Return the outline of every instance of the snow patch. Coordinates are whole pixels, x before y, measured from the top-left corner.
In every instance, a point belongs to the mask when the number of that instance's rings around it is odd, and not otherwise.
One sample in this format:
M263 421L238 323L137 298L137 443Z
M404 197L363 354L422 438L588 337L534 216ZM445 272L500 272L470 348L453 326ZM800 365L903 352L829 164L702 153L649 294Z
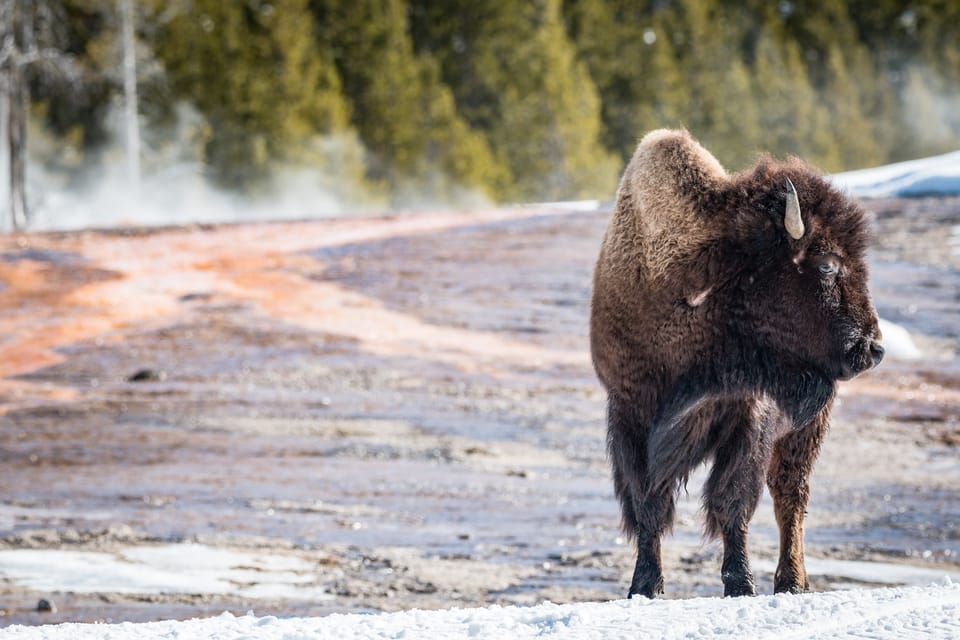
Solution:
M187 640L209 638L229 640L254 637L263 640L306 638L349 640L398 638L489 639L557 639L644 638L655 639L766 638L780 640L791 638L871 638L879 640L915 637L960 638L960 585L945 582L934 586L736 598L707 598L653 601L641 599L562 605L547 603L532 607L498 607L428 611L415 610L374 615L335 614L320 618L237 617L226 613L213 618L133 624L69 624L35 627L12 626L0 631L3 640L112 640L145 639Z
M167 594L189 594L193 593L228 594L251 598L280 598L300 600L331 599L331 595L310 584L316 580L316 570L313 564L301 558L225 550L198 544L177 544L152 547L132 547L116 553L58 550L25 549L0 551L0 577L40 592Z
M879 327L883 337L882 342L887 357L902 360L913 360L920 359L923 355L921 351L915 345L909 333L904 327L889 321L879 318Z
M599 200L579 200L563 201L541 202L525 204L519 205L528 208L539 208L553 210L561 210L567 212L585 212L596 211L605 205Z
M960 150L951 153L872 168L834 174L828 178L836 187L846 191L850 196L872 198L881 197L942 196L960 194Z
M808 575L825 576L846 579L851 581L881 585L898 585L923 586L939 582L951 584L955 581L960 582L960 573L951 573L946 570L882 562L813 558L809 556L804 560ZM756 570L773 574L776 568L776 562L771 560L757 560L752 563Z

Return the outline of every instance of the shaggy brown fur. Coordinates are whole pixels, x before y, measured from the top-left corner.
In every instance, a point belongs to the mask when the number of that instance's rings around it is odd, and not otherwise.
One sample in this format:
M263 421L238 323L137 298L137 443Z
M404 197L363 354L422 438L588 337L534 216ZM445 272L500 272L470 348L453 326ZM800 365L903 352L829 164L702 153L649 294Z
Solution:
M781 551L774 590L799 592L808 588L803 561L803 516L809 490L809 474L825 433L836 382L875 366L883 356L876 316L869 296L864 255L868 241L864 211L797 158L780 164L765 156L750 170L732 176L685 131L657 130L644 137L623 176L595 272L591 319L591 348L595 368L608 393L608 445L625 531L637 540L638 557L629 595L662 593L660 538L672 524L675 492L693 468L710 457L714 464L704 492L708 534L722 537L725 548L722 573L726 596L755 593L746 550L746 533L765 479L772 495L781 532ZM789 181L795 184L806 233L796 241L783 225Z

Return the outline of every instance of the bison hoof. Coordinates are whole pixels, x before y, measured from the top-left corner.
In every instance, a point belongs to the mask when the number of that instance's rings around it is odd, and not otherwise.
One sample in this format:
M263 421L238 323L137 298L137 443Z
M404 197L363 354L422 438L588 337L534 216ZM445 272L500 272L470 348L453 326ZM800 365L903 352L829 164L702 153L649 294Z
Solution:
M809 583L804 572L777 569L774 578L774 593L785 593L800 594L809 591Z
M650 599L654 599L658 595L664 594L664 586L662 577L655 581L638 585L631 585L627 598L631 599L635 597L644 597Z
M752 596L756 595L755 585L750 578L728 582L724 584L724 597L729 597Z
M791 583L776 583L774 587L774 593L777 594L782 593L801 594L809 590L809 585L793 582Z

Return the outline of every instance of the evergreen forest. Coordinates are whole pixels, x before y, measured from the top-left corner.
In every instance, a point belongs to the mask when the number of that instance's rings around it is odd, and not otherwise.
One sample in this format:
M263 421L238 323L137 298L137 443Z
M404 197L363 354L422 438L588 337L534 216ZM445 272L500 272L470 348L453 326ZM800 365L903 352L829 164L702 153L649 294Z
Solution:
M268 188L278 171L293 166L333 189L364 195L368 202L400 207L423 203L507 202L611 197L620 172L643 133L657 127L685 126L732 171L745 167L762 151L798 155L829 173L960 149L960 0L898 2L891 0L291 0L133 0L132 21L135 47L139 170L147 177L180 162L199 168L218 187L244 193ZM124 85L121 18L122 0L0 0L0 115L9 115L19 99L26 105L29 162L64 181L79 180L117 158L123 145ZM9 139L12 125L7 120L0 130Z

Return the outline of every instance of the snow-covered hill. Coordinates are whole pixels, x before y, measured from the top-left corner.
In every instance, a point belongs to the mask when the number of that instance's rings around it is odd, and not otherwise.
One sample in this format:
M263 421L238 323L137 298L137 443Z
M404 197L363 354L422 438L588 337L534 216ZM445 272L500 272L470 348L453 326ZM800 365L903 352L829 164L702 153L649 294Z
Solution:
M943 196L960 194L960 150L947 154L892 164L884 166L840 173L831 176L831 181L851 195L857 197L904 197L938 195Z
M237 617L226 613L214 618L134 624L69 624L41 627L14 626L0 631L2 640L143 640L152 638L170 640L258 638L264 640L301 638L343 640L400 638L411 639L555 639L674 638L678 639L739 638L787 640L793 638L857 638L861 639L960 638L960 585L947 582L927 587L846 591L812 594L767 596L730 599L708 598L650 601L643 599L565 605L543 604L532 607L499 607L429 611L417 610L375 615L353 614L313 618Z

